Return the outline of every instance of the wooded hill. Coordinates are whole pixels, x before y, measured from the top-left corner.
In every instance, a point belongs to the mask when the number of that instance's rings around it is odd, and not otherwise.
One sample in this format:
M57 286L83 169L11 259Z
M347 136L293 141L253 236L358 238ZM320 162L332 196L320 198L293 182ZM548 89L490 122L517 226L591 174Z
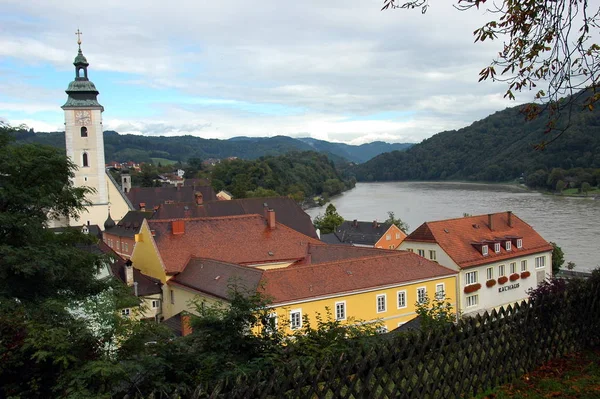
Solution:
M226 190L232 193L236 198L251 197L261 197L283 195L290 195L299 202L316 195L332 196L353 187L355 183L354 179L343 179L327 156L313 151L305 152L290 152L284 155L262 157L255 160L243 160L239 159L221 162L215 166L212 172L212 185L216 191Z
M364 162L381 153L409 148L412 144L375 142L357 146L340 143L331 143L326 141L307 138L299 139L283 136L264 138L238 137L226 140L212 139L205 139L193 136L175 136L171 137L157 136L122 135L113 131L104 131L106 161L119 161L152 162L152 158L159 158L182 162L186 162L191 158L199 158L203 159L214 158L221 159L229 157L236 157L244 159L255 159L262 156L281 155L291 151L315 151L328 154L332 160L337 162L343 159L352 162L359 163ZM65 148L64 132L36 133L31 130L24 130L16 133L17 141L41 143L60 148Z
M553 168L571 169L576 168L600 168L600 110L596 109L590 111L579 102L573 105L568 129L562 136L542 150L536 150L534 146L551 137L545 133L547 120L544 114L532 121L526 122L524 116L520 112L521 106L506 109L495 113L462 129L439 133L403 152L396 151L379 155L371 160L352 169L350 173L360 181L419 180L441 180L508 181L541 170L549 171ZM557 125L564 126L568 121L568 115L564 112Z

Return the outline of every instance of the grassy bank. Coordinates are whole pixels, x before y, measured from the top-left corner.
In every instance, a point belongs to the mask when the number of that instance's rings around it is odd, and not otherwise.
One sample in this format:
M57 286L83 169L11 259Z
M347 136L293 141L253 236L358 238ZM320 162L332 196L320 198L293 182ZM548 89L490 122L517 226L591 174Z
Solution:
M578 398L585 399L600 398L600 349L593 351L586 351L550 361L531 373L525 375L514 382L491 390L476 398L482 399L510 399L567 398Z

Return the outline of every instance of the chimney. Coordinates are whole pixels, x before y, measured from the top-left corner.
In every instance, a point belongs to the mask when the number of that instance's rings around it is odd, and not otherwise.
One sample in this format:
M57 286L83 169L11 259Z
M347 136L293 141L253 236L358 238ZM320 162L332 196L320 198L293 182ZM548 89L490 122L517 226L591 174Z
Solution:
M507 211L508 225L510 227L512 227L512 211Z
M359 226L358 225L357 219L354 219L353 222L353 226L355 227Z
M264 217L267 221L268 219L268 212L269 210L268 205L265 201L265 203L263 203Z
M140 212L141 211L145 211L145 208L146 204L142 202L143 203L139 203Z
M377 222L378 221L374 220L372 226L374 229L377 228Z
M172 234L175 235L183 235L185 231L185 221L183 220L176 220L172 221Z
M269 209L268 212L268 219L267 217L268 225L269 229L273 230L276 226L276 221L275 212L273 209Z
M182 184L181 183L177 183L176 188L177 186L177 191L181 191Z
M321 238L321 234L320 229L317 228L316 231L317 237L318 235L319 241Z
M134 288L134 294L137 298L138 294L138 282L134 282L133 284Z
M125 264L125 279L126 285L130 287L134 285L134 278L132 262L131 260L127 260Z
M196 205L203 205L203 194L200 192L195 192L195 199Z
M489 229L493 231L494 230L493 221L493 214L488 214L488 223Z
M190 322L190 315L186 312L182 312L181 317L181 326L182 336L186 336L191 334L192 332L192 328Z

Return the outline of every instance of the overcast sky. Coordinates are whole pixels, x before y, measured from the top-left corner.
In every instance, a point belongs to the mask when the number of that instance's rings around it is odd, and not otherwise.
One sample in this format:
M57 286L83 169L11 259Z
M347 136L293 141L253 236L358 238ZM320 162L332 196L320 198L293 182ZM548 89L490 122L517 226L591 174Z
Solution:
M89 76L100 92L99 101L106 108L103 116L105 129L148 135L174 135L191 134L207 138L286 135L296 137L306 136L354 144L380 140L391 142L418 142L440 131L463 127L492 113L519 104L502 98L506 87L501 83L478 83L478 71L489 64L502 43L473 43L473 31L493 16L480 11L459 12L452 7L452 1L434 2L425 16L418 10L381 11L381 0L221 1L215 0L168 1L134 0L73 1L69 0L0 0L0 118L15 124L25 123L37 131L63 130L64 91L74 76L73 59L77 52L75 30L82 30L82 49L89 62ZM531 98L529 93L520 100Z

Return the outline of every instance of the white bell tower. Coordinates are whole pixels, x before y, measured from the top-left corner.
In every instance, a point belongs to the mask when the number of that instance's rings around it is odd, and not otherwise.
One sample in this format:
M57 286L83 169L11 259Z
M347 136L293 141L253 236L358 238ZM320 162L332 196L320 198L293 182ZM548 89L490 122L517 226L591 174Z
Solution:
M103 106L97 102L98 91L95 86L88 78L88 63L81 50L81 32L77 30L79 49L74 61L75 71L75 79L69 85L66 91L68 98L66 102L62 107L65 117L66 154L77 167L73 182L75 186L88 186L96 191L86 198L92 203L80 216L79 221L70 221L70 225L85 224L89 223L101 225L107 215L109 202L105 162L102 118Z

